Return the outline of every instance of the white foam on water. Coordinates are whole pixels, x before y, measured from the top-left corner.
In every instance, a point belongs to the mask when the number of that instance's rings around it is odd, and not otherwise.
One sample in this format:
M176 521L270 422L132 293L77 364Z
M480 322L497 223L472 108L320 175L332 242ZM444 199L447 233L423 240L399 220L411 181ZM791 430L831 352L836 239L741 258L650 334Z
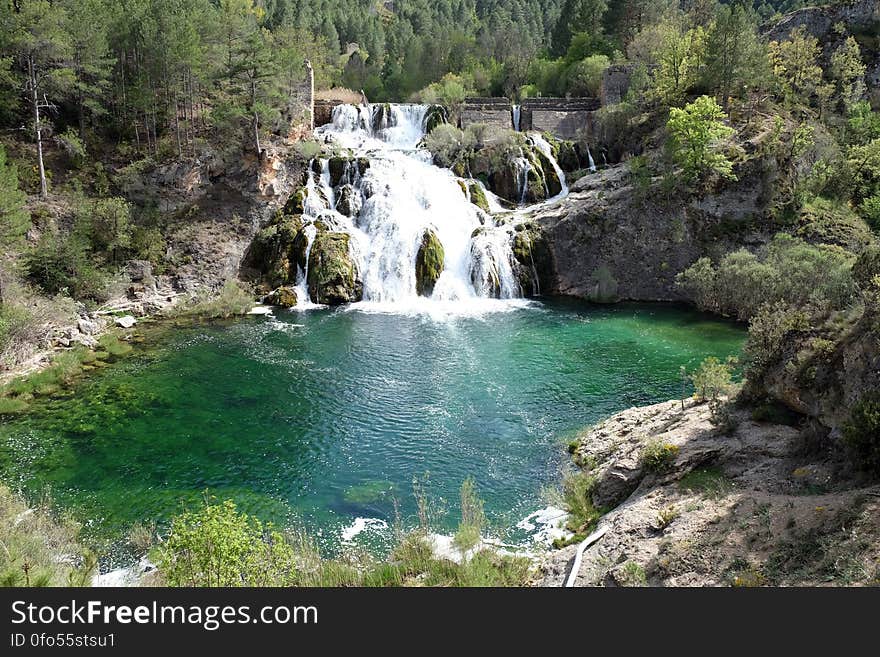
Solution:
M350 543L359 535L366 531L379 531L388 529L388 523L382 519L374 518L367 518L357 517L353 523L341 531L341 539L343 543Z

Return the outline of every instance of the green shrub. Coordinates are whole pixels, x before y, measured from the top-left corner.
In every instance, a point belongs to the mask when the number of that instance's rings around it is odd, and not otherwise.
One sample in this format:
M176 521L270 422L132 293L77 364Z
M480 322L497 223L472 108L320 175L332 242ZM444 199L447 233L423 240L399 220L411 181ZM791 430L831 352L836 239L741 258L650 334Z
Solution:
M701 96L684 108L671 107L667 128L671 139L673 157L682 167L686 176L692 179L711 173L723 177L735 179L732 169L732 163L718 146L736 132L721 121L727 117L713 97Z
M815 246L781 232L758 255L742 249L727 255L715 266L705 257L677 276L677 285L702 309L746 320L756 315L761 306L780 302L790 306L805 306L809 304L830 309L843 309L854 299L856 290L851 272L854 256L841 248L827 245Z
M719 398L728 394L732 387L733 362L722 363L717 357L709 357L704 360L695 372L691 376L691 380L695 388L696 395L702 400L712 402L717 402Z
M563 482L562 490L563 504L570 516L566 527L575 534L586 534L601 517L602 512L594 507L592 500L592 492L596 484L596 478L583 472L579 471L565 475Z
M454 539L455 544L463 554L479 545L482 539L482 532L486 523L486 519L482 501L477 495L475 482L472 478L468 478L463 483L460 490L461 510L461 520Z
M171 586L235 587L246 586L284 586L295 582L296 568L295 554L289 542L270 526L264 526L258 520L238 511L232 500L218 504L206 503L202 509L194 512L186 512L173 519L169 535L159 549L159 566L166 583Z
M463 131L450 124L441 124L424 138L425 147L433 154L435 163L440 166L451 168L457 163L468 158L476 145L476 140L473 133Z
M844 441L854 453L859 467L868 472L880 474L880 395L875 393L864 398L852 407L849 420L844 424L843 431Z
M76 299L91 299L97 301L105 300L104 291L107 281L107 275L97 269L88 249L88 243L83 236L76 234L61 236L50 231L44 234L38 243L27 252L23 259L24 268L27 278L38 285L49 295L66 294Z
M657 440L651 440L644 445L641 452L640 459L643 466L649 472L660 474L668 472L671 468L679 451L679 447L675 445Z

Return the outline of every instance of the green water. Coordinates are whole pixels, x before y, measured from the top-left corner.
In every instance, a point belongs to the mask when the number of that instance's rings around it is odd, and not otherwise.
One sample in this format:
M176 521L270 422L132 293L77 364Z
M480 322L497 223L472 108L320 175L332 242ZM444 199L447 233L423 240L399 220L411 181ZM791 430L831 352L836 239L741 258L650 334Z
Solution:
M741 329L679 308L656 305L601 308L571 303L553 302L479 317L442 319L349 311L282 312L274 318L249 318L230 324L178 330L154 348L109 367L84 381L70 397L51 401L0 428L0 479L35 495L49 490L55 503L82 519L89 535L119 544L134 522L163 521L205 493L236 500L242 508L278 524L303 524L332 552L356 517L393 521L395 497L405 519L415 514L412 477L430 473L430 494L448 501L447 527L454 525L457 490L466 476L474 477L496 531L502 531L545 504L540 489L556 482L568 459L564 445L574 432L621 409L679 396L679 366L695 367L705 356L738 354L745 335ZM353 539L380 545L388 533L375 528Z

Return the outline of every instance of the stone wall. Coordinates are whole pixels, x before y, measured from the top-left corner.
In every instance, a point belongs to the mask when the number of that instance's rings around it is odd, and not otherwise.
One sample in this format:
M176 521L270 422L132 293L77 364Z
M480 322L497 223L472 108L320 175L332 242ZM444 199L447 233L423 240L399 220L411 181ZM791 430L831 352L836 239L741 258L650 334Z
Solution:
M616 104L621 102L626 95L629 89L632 67L628 65L611 65L603 73L600 94L601 102L603 106Z
M563 139L574 140L587 136L591 133L592 113L599 108L599 100L591 98L573 99L549 98L524 99L521 108L521 116L520 127L522 131L534 130L540 132L546 132Z
M294 88L289 100L285 118L293 130L299 129L313 130L315 126L314 85L314 72L311 64L307 60L303 78Z
M460 113L459 124L462 129L475 124L488 124L509 129L513 129L513 110L510 100L506 98L467 98L464 102Z

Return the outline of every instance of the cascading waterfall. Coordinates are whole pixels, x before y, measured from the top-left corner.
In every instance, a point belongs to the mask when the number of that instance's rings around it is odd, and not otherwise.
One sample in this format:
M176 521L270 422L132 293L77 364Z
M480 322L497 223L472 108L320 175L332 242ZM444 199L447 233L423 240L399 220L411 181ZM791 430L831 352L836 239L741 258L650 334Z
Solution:
M485 304L487 299L513 299L524 296L512 248L514 228L508 221L498 220L469 201L471 184L483 185L475 180L457 178L451 171L433 165L431 154L419 146L425 134L427 105L376 104L363 106L341 105L334 109L332 123L316 130L316 136L341 154L312 162L303 200L306 246L305 268L297 268L297 290L300 301L309 299L309 258L319 230L347 233L349 253L362 286L362 298L368 305L422 303L427 299L460 305L472 300ZM417 294L418 257L426 242L442 244L442 268L429 293ZM516 161L524 202L530 164L525 155ZM545 140L536 135L533 142L549 158L562 182L565 178ZM487 193L491 211L500 209L495 196Z

